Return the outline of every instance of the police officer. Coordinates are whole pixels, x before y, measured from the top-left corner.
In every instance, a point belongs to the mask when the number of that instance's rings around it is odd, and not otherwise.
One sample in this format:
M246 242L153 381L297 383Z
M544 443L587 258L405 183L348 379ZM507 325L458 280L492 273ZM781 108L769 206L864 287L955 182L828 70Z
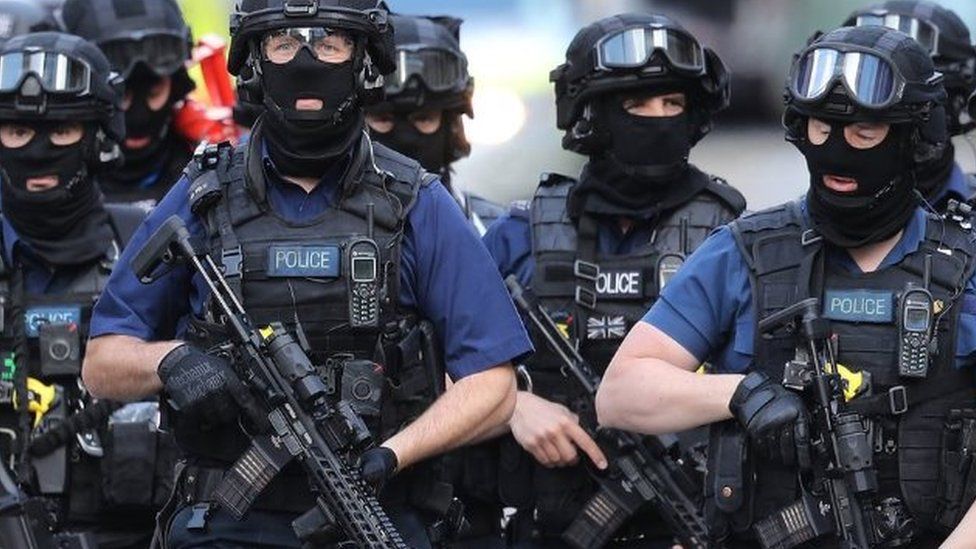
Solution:
M941 132L928 133L928 121L946 97L928 52L909 36L880 26L839 28L819 38L798 55L787 83L786 136L806 158L811 186L802 200L746 216L715 232L689 259L644 318L625 339L606 374L596 402L601 424L643 432L665 432L733 419L720 425L741 425L752 444L744 455L732 438L712 439L708 479L706 495L714 532L733 529L731 546L756 546L747 529L798 501L798 470L822 462L824 434L808 414L809 402L782 385L785 364L796 357L797 333L778 329L760 335L757 322L807 297L821 298L822 316L829 320L837 364L871 376L847 383L853 399L844 409L870 419L869 443L852 449L879 484L865 503L871 547L936 547L971 505L961 496L969 466L949 459L967 445L941 447L954 437L947 427L976 404L971 367L976 355L974 248L972 234L954 222L930 215L916 201L911 169L944 145ZM941 547L967 547L972 539L975 515ZM908 290L930 294L908 315ZM694 371L704 359L715 366L716 375L695 376ZM912 353L906 329L919 341L931 342L919 353ZM811 535L810 546L833 547L836 539ZM802 512L794 532L804 530ZM824 470L815 466L810 474L817 478ZM744 470L743 455L752 456Z
M340 395L351 400L373 429L379 446L362 455L363 475L378 487L390 478L380 497L411 547L430 547L426 525L450 504L450 493L433 485L421 461L471 441L508 419L514 402L514 375L509 362L531 350L531 345L492 262L446 189L417 163L368 139L361 105L381 90L380 77L395 70L392 28L385 2L374 0L242 0L233 15L229 70L243 79L242 98L264 106L247 145L236 150L214 146L201 155L134 236L95 311L84 376L93 393L108 398L134 398L163 391L180 411L171 415L174 433L189 457L176 489L178 507L165 522L170 548L219 544L253 547L299 547L289 523L314 505L305 475L295 464L287 467L258 498L242 522L213 504L213 487L247 446L232 396L238 386L227 360L204 352L225 340L219 317L197 277L179 266L149 286L140 285L128 262L158 226L171 215L181 216L193 234L207 243L256 326L279 320L309 340L312 359ZM374 328L351 308L351 276L345 266L350 242L371 237L379 248L373 282L381 312ZM365 379L370 390L353 394L345 379ZM441 394L444 367L455 383ZM350 322L367 324L353 330Z
M880 25L902 31L917 40L931 55L936 69L943 74L948 98L944 109L947 120L948 137L964 135L976 127L976 122L966 114L967 99L976 89L976 49L971 42L969 29L956 13L938 4L925 0L892 0L854 11L845 22L845 26ZM947 147L939 149L940 156L921 162L916 171L917 187L937 210L944 211L949 200L966 201L976 193L976 179L964 172L955 160L955 149L950 141ZM937 120L932 122L933 127L942 123Z
M106 207L95 179L114 166L125 131L122 109L122 84L96 46L77 37L60 33L47 32L14 37L0 48L0 195L3 207L0 282L4 307L3 347L6 366L0 380L1 455L18 463L19 478L31 495L50 498L60 530L97 531L100 547L144 547L151 537L154 513L168 495L167 471L175 461L175 444L156 431L157 404L150 402L122 405L92 400L79 380L92 303L104 288L126 241L142 220L142 210L127 206ZM16 404L12 391L31 395L31 407Z
M32 0L1 0L0 5L0 41L31 32L53 31L58 30L57 22L51 14Z
M515 208L490 228L484 240L504 276L513 274L536 294L578 343L583 354L597 368L604 369L628 329L656 298L663 284L712 229L737 217L744 209L746 200L723 180L704 173L688 162L689 151L711 128L711 116L729 104L729 77L720 59L673 20L661 15L625 14L603 19L583 28L568 47L565 63L551 72L556 91L557 126L565 132L563 147L590 157L579 179L545 173L530 205ZM579 448L602 468L606 459L567 407L581 393L560 373L561 363L542 346L528 365L535 393L520 391L510 427L516 441L536 459L529 478L503 471L503 491L510 504L519 507L516 538L554 544L595 490L582 465L577 465ZM618 543L650 544L650 536L669 546L667 533L643 517L621 530Z
M137 202L150 207L161 199L175 182L188 162L197 143L187 140L173 125L174 116L195 86L184 67L191 55L190 31L175 0L68 0L63 7L62 17L66 31L83 37L98 44L112 64L113 69L122 75L126 84L125 102L126 138L122 145L124 165L102 179L101 185L108 199L114 202Z
M472 96L475 82L468 72L468 62L459 45L461 20L448 17L393 16L398 63L397 70L385 83L385 100L368 110L366 120L373 139L419 162L427 170L440 176L442 182L454 196L480 234L484 234L488 226L505 211L502 207L474 194L461 191L451 184L452 163L469 155L471 147L465 136L462 115L473 116Z

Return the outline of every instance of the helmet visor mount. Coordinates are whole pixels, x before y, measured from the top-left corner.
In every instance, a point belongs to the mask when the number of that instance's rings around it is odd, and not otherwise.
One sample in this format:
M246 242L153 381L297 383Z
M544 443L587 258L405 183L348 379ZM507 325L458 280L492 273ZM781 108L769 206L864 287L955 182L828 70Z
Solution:
M705 56L702 46L691 35L677 29L645 26L626 29L602 38L596 46L596 68L604 70L641 68L649 62L655 52L661 52L676 70L697 74L705 73Z
M90 92L92 72L90 66L82 60L60 53L41 51L18 51L0 55L0 93L18 93L27 79L33 75L43 91L50 93L80 95L85 95ZM41 89L22 90L35 96L40 95Z
M466 64L463 58L455 52L447 49L418 46L406 46L397 48L397 70L385 79L385 90L387 94L395 95L405 91L411 79L417 78L430 92L439 93L462 89L467 85L466 70Z
M290 62L304 48L309 50L315 58L324 63L343 63L353 59L356 51L356 42L352 34L344 30L325 27L285 27L266 32L262 38L260 44L262 59L275 64L284 64Z
M913 16L878 11L866 14L858 15L855 20L855 26L880 26L896 30L908 35L919 43L933 56L939 55L939 29L931 23Z
M111 64L124 78L128 79L137 64L141 62L151 69L157 76L170 76L185 66L186 61L190 56L186 37L168 33L148 33L140 37L128 37L109 40L98 44Z
M838 81L844 86L851 100L861 107L874 110L886 109L900 102L907 82L889 59L872 52L862 51L841 51L828 46L819 46L806 50L793 66L789 87L795 101L799 103L813 104L822 101ZM941 77L938 72L932 78Z

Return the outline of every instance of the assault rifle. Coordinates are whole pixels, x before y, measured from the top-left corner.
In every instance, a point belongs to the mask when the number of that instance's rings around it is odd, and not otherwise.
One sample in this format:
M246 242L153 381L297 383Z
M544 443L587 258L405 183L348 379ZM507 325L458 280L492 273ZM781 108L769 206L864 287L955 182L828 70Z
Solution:
M217 488L215 498L226 510L238 517L242 516L261 492L287 463L296 457L307 474L316 499L315 507L294 521L292 527L300 541L315 543L331 540L342 534L356 547L406 549L407 545L363 479L353 460L373 443L368 429L346 401L333 405L327 399L327 387L308 358L306 350L294 340L280 322L261 328L254 327L239 300L214 260L193 242L183 221L174 215L163 223L132 261L133 270L142 283L150 283L178 261L185 261L201 276L219 307L234 340L228 350L241 359L234 361L239 376L250 391L248 396L257 395L261 403L245 403L242 407L260 432L271 432L252 436L252 445L234 465Z
M815 477L812 490L803 485L800 500L756 523L754 529L763 549L788 549L829 534L835 534L844 549L867 549L873 546L877 525L872 522L875 512L867 500L878 490L877 476L872 464L873 450L869 425L860 414L846 409L843 381L837 364L828 321L820 316L818 298L810 298L799 302L760 321L759 332L765 334L787 325L803 339L796 359L787 364L784 375L784 385L795 390L812 392L815 401L814 420L818 436L811 445L822 453L828 462L821 478ZM893 508L884 513L894 517L905 516L900 510Z
M541 334L563 364L562 373L580 385L587 395L589 413L581 414L583 426L593 437L607 456L609 465L606 471L594 471L594 477L600 488L563 535L563 540L576 549L603 547L625 521L647 503L653 505L686 549L709 547L708 531L698 504L690 495L696 493L696 487L680 463L669 451L670 445L657 436L641 436L623 431L597 428L594 403L600 378L574 347L533 295L522 288L515 276L509 276L505 281L516 305Z

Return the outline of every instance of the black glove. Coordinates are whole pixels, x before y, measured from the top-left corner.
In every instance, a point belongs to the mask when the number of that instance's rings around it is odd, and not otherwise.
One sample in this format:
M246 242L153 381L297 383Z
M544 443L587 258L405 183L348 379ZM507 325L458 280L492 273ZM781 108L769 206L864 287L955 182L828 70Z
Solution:
M797 394L774 382L761 372L753 372L746 376L738 386L729 404L729 408L735 418L746 430L756 450L770 459L780 462L788 466L797 466L805 470L811 466L810 447L809 416L803 401Z
M181 345L168 353L160 363L157 373L163 384L171 405L183 415L187 420L200 422L211 427L235 421L250 396L246 388L236 375L227 361L219 357L208 355L189 345Z
M381 492L386 482L395 474L398 464L398 460L396 454L390 449L386 447L380 446L368 450L361 455L359 464L363 478L377 493Z

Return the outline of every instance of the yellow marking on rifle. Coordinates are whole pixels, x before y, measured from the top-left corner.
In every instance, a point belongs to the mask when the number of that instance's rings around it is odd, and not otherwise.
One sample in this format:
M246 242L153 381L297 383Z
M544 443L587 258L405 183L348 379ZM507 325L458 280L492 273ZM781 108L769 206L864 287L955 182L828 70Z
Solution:
M939 299L940 300L935 300L933 304L933 314L939 315L945 308L945 304L944 304L943 300Z
M568 324L564 323L557 323L557 326L562 335L567 339L570 339L569 328Z
M273 327L269 326L259 329L259 333L264 340L269 340L274 333Z
M27 382L28 402L28 411L34 415L34 419L33 428L38 427L43 416L52 408L55 403L57 395L56 387L53 385L47 385L40 381L34 378L28 378ZM13 405L16 410L19 400L14 391Z
M843 384L843 390L845 401L850 401L866 389L864 372L854 372L847 367L841 364L837 364L837 369Z

